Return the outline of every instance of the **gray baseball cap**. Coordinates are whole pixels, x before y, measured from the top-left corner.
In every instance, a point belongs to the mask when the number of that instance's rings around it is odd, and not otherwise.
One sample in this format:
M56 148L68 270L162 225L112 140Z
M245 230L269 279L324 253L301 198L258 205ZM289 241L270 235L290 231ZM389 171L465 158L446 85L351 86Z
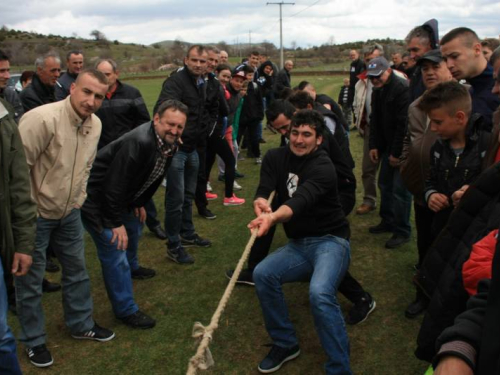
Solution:
M390 67L389 63L384 57L380 56L373 59L369 61L367 69L367 75L373 77L377 77L384 73Z

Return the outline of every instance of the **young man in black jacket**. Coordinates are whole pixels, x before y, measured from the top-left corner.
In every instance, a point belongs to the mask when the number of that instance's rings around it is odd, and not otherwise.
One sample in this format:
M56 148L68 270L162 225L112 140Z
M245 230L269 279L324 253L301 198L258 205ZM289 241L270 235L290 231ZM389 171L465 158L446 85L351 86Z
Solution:
M136 128L99 150L88 181L87 198L82 208L82 218L85 227L93 239L97 249L107 292L111 302L115 316L126 324L134 328L152 328L155 324L155 320L140 311L134 300L133 295L131 276L138 267L137 254L138 245L146 215L144 206L152 197L163 179L177 149L177 143L184 129L188 108L178 101L168 100L160 105L152 123L148 122Z
M380 169L378 183L381 194L380 216L382 221L377 225L369 228L370 233L377 234L391 231L394 235L386 242L385 247L390 249L398 247L409 241L411 232L410 217L412 196L403 184L399 170L400 166L399 158L402 152L404 135L405 135L409 103L409 93L407 81L400 78L395 75L384 57L377 57L368 63L367 75L375 88L372 97L372 112L370 118L369 156L374 164L380 160Z
M184 61L184 67L173 74L165 80L155 108L155 112L164 100L172 99L180 101L187 106L189 110L181 144L172 161L173 167L167 171L167 187L165 197L165 229L168 240L167 257L176 263L185 264L194 263L194 258L186 252L185 247L193 246L210 247L212 243L196 234L192 218L192 202L195 195L199 165L199 159L197 149L198 144L206 138L209 113L206 108L207 86L204 77L208 55L206 49L199 45L194 45L189 48Z
M266 328L273 342L271 351L258 366L259 372L266 373L277 371L286 361L296 358L300 353L297 336L289 317L281 285L310 278L310 302L317 332L328 359L326 366L326 374L350 374L348 339L339 305L336 299L336 292L339 284L348 268L350 256L349 236L350 229L339 202L335 169L326 152L320 148L325 130L324 119L317 111L303 110L294 115L292 120L289 146L268 151L263 161L259 185L254 203L254 210L257 217L247 226L258 231L258 236L264 236L276 223L283 223L286 234L290 241L283 247L270 255L257 266L254 272L256 290L263 312ZM272 191L276 191L276 209L272 209L266 202Z

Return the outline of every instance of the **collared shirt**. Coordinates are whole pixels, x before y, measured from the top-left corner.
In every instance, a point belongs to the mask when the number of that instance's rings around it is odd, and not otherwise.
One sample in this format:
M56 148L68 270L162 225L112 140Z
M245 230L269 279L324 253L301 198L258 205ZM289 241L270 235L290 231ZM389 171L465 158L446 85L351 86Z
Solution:
M156 161L155 166L152 172L149 177L145 183L139 191L134 197L135 200L142 194L159 178L164 176L168 157L170 157L174 154L175 147L163 141L155 130L157 148L159 152L159 156Z

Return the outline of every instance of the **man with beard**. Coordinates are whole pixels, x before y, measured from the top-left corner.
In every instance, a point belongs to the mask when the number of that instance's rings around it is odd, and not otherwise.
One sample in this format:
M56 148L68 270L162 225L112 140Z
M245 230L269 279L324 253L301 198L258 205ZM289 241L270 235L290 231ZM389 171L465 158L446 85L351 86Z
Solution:
M99 150L88 183L88 196L82 209L83 224L93 239L96 246L108 295L110 299L115 316L125 324L135 328L153 328L156 322L140 310L134 300L131 276L131 271L138 268L137 250L142 228L141 222L145 221L146 214L143 206L151 199L163 179L177 149L177 142L183 132L188 111L186 106L178 101L168 100L160 105L152 123L148 121Z

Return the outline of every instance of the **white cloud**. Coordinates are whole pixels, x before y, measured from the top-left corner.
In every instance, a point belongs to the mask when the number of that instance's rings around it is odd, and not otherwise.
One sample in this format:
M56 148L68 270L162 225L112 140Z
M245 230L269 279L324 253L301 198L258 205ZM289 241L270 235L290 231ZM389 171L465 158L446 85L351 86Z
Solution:
M278 7L248 0L234 2L219 0L210 2L195 0L189 2L150 0L107 0L89 0L68 6L68 2L61 0L49 0L42 2L35 0L20 0L2 6L1 24L17 29L70 36L73 32L82 37L89 37L90 30L99 29L111 40L148 44L163 40L180 38L185 41L206 43L224 40L233 44L237 38L241 43L248 43L250 29L252 42L270 41L279 45ZM475 30L480 37L497 36L500 32L500 25L497 20L500 13L500 2L492 0L439 0L423 5L417 0L385 0L377 2L365 0L323 0L312 6L314 0L298 0L295 6L283 6L283 22L284 42L287 47L294 41L300 46L319 45L327 42L332 35L337 43L386 37L403 39L412 27L421 24L432 17L438 19L441 35L455 27L466 26Z

